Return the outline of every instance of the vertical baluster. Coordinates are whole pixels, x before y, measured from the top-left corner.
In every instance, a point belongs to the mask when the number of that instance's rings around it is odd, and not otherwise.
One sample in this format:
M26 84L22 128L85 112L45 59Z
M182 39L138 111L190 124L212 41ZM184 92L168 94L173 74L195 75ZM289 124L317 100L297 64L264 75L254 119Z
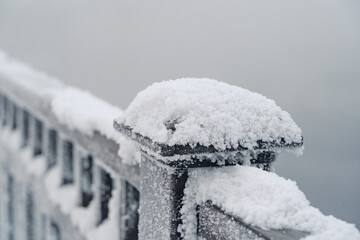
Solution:
M47 153L47 158L46 156L47 161L46 168L49 169L50 169L56 165L58 156L58 134L56 130L54 129L50 129L48 130Z
M14 180L12 175L8 172L7 175L7 197L8 195L7 204L7 225L8 229L7 232L7 236L8 240L14 240L14 233L15 229L14 222L14 212L15 208L14 203Z
M95 216L96 220L95 221L97 225L100 222L101 208L100 209L101 203L101 194L100 190L101 182L101 167L95 164L94 166L93 173L94 180L93 187L94 192L93 203L96 206L95 211Z
M108 214L107 219L109 219L112 223L114 234L113 232L114 239L121 239L120 236L120 231L121 231L119 227L120 225L120 214L119 203L121 194L121 190L120 188L121 182L120 178L116 175L111 175L107 173L110 178L107 182L111 184L107 186L110 188L107 190L111 191L111 194L107 204L108 210Z
M18 182L20 183L15 184L15 215L15 219L14 221L16 225L15 239L26 239L27 233L26 209L26 199L28 191L26 184L22 182Z
M2 93L0 93L0 122L2 126L3 112L3 101L4 97ZM1 233L0 235L1 237Z
M21 129L21 135L22 141L21 146L24 147L25 147L29 145L30 131L30 116L28 112L24 108L22 111L21 109L21 113L20 117L21 121L20 125Z
M101 224L104 220L108 218L109 214L109 202L112 196L113 185L113 181L109 173L108 174L105 170L101 169L100 172L100 218L97 224Z
M67 140L63 140L65 141L62 141L62 184L65 185L70 184L74 182L74 146L72 142Z
M33 123L34 125L34 133L33 137L34 139L33 152L33 156L37 156L43 154L44 148L43 149L44 139L44 126L42 122L39 119L35 118Z
M26 207L26 239L29 240L35 240L35 229L36 231L35 224L35 219L34 202L33 195L31 191L28 191L26 195L26 202L25 200Z
M138 239L138 230L139 214L138 212L140 195L138 190L125 180L121 179L120 182L120 240L134 240Z
M74 179L73 183L76 190L76 204L79 206L81 206L81 180L82 182L81 175L81 164L82 158L85 154L83 153L85 152L80 146L76 145L74 152L74 161L73 165L74 169Z
M48 228L48 222L47 215L44 213L42 213L41 216L41 223L40 232L41 240L47 240Z
M53 240L61 240L61 231L58 224L53 220L52 220L50 224L50 229L49 233L50 232L49 236L50 238L48 239Z
M7 125L8 111L8 100L6 96L4 96L3 99L2 106L3 112L2 121L2 125L5 126Z
M44 196L40 195L38 189L39 188L30 188L33 190L32 193L34 205L33 204L34 220L33 226L34 238L36 240L42 240L43 236L43 232L46 231L46 228L43 230L43 216L47 216L44 213L45 210L46 212L46 208L44 208L45 204L44 200ZM29 187L33 187L35 186L31 186Z
M3 167L4 167L1 161L0 162L0 240L4 239L3 233L4 231L4 216L3 212L4 208L3 206L4 202L4 195L6 194L3 188L4 184L4 174ZM0 107L1 105L1 94L0 96ZM1 113L1 109L0 111Z
M10 115L11 119L10 123L11 121L11 129L14 131L18 129L18 108L14 102L11 102L10 104L11 108L10 108L11 110L11 114Z
M7 188L8 184L7 179L8 181L8 176L7 171L5 167L5 163L4 165L3 163L1 171L1 176L0 176L2 179L1 191L2 195L0 197L2 199L1 203L2 213L2 220L1 218L2 224L2 228L0 234L2 236L2 240L6 240L8 239L7 235L8 227L7 213L8 209L8 199Z
M93 191L92 187L93 183L93 168L94 164L93 157L90 155L85 155L80 158L79 170L80 176L80 205L84 207L86 207L89 205L93 198Z
M6 105L6 109L7 113L6 114L6 124L11 130L12 120L12 116L13 118L12 113L13 113L12 106L12 101L8 98L7 97Z
M32 155L34 150L35 144L35 119L34 114L33 116L30 112L29 114L29 134L28 145L31 151L31 153Z

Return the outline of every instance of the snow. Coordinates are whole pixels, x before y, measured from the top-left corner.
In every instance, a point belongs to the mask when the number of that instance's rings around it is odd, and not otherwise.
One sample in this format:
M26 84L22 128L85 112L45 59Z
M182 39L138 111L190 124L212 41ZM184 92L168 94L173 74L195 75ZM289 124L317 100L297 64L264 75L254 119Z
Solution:
M2 144L6 144L6 146L10 149L15 152L19 152L21 156L21 160L30 175L39 176L40 176L44 173L46 168L45 163L45 159L43 156L39 156L33 157L31 148L26 148L22 149L21 146L21 135L19 131L12 131L11 129L7 128L1 128L0 141L1 139Z
M226 212L238 217L242 219L245 223L259 227L263 229L292 229L312 233L303 240L338 240L347 239L351 240L360 239L360 234L355 225L344 222L332 216L325 216L317 209L311 206L304 193L300 191L294 181L288 180L273 173L264 171L254 167L236 165L238 166L216 168L194 169L189 172L189 179L185 190L184 205L181 211L184 217L183 222L182 231L186 239L195 239L196 229L196 214L195 206L210 200L216 205L220 207Z
M100 132L110 139L117 140L118 134L113 128L113 119L121 114L122 112L118 107L113 106L101 99L94 96L90 93L73 87L66 87L64 90L56 94L52 100L51 105L53 112L59 121L73 130L76 129L91 136L95 130Z
M68 216L74 226L78 227L81 234L91 240L96 240L103 239L103 235L112 238L117 235L118 219L118 211L115 210L119 208L119 190L117 189L113 190L111 199L109 204L110 212L109 219L105 220L100 226L96 226L98 205L100 204L95 198L86 209L78 205L78 190L76 184L68 185L61 185L61 170L59 165L57 165L46 172L45 157L41 155L34 158L30 147L20 149L21 141L21 136L19 131L11 131L8 127L4 128L0 126L1 130L0 138L1 144L5 146L14 152L18 152L21 163L26 171L26 173L22 172L17 173L16 180L23 182L24 186L28 175L36 177L43 180L45 190L49 199L54 205L58 206L63 214ZM0 162L5 160L6 154L5 156L1 156ZM94 186L93 192L99 186Z
M121 124L131 127L134 131L150 138L156 142L171 145L177 144L182 145L189 144L193 146L198 143L205 146L213 145L218 151L242 146L251 149L257 145L257 140L279 143L282 137L288 144L302 141L301 130L292 119L290 115L277 106L275 102L257 93L254 93L240 87L209 79L182 78L184 79L171 80L153 84L139 93L123 114L116 120Z
M120 136L117 141L121 147L119 149L118 154L122 159L122 163L131 165L140 164L141 160L141 156L140 147L136 147L138 146L130 139L124 136Z
M128 139L120 137L112 127L112 118L121 115L117 121L131 127L135 131L159 143L170 145L200 144L206 146L213 146L220 151L242 146L253 150L257 145L257 140L279 143L282 138L287 144L302 142L301 131L289 114L281 109L273 100L239 87L209 79L184 79L172 80L154 84L140 92L124 113L118 108L113 106L85 91L64 85L56 79L35 70L23 63L9 58L6 54L0 51L0 74L5 76L14 83L48 102L52 112L59 122L71 129L90 135L97 131L109 138L117 141L121 146L119 153L125 163L133 164L141 162L139 148ZM317 209L312 206L294 182L256 168L244 166L233 166L220 168L190 169L182 208L183 224L179 229L186 239L196 239L196 205L210 200L228 213L241 218L248 224L265 229L294 229L311 233L305 240L346 239L360 239L360 233L354 226L331 216L325 216ZM119 225L118 219L119 199L119 189L115 188L112 193L109 218L98 227L95 227L97 201L93 201L87 209L78 206L78 190L76 185L61 186L61 172L58 164L45 174L45 157L32 158L31 149L21 150L21 159L30 175L37 177L44 177L45 188L51 201L60 207L63 213L69 215L72 221L88 239L99 239L114 238ZM7 143L14 152L19 151L21 134L2 129L0 140Z
M87 208L77 206L71 210L71 220L74 225L78 226L81 233L85 236L90 231L95 228L96 224L96 206L94 202L93 200Z
M113 239L118 239L118 230L120 225L119 221L119 217L120 201L120 194L119 190L115 189L113 190L112 191L112 197L109 202L109 217L99 226L87 232L86 235L88 240Z
M0 74L6 76L11 82L20 86L38 97L43 98L45 102L49 102L53 113L60 123L64 124L72 130L77 130L87 135L91 135L96 131L100 132L108 138L114 140L118 140L118 134L113 128L113 119L121 114L122 110L110 104L86 91L74 87L70 87L63 84L58 80L42 72L35 70L28 65L24 63L9 57L5 53L0 50Z
M77 206L77 190L75 186L76 185L68 185L62 186L61 183L61 171L60 167L56 166L51 169L50 170L45 177L45 181L44 179L46 189L49 197L51 201L60 206L61 211L66 214L70 214L73 209Z
M9 57L6 53L0 50L0 74L8 77L15 83L20 85L24 88L33 93L40 96L50 98L65 86L58 80L46 74L46 73L35 70L27 64Z

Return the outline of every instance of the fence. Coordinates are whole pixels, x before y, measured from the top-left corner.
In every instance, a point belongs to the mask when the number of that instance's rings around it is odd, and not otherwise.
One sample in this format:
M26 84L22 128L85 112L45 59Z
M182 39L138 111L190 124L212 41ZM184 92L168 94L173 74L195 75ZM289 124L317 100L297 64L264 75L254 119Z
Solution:
M0 111L1 123L3 131L7 128L12 135L21 135L21 144L19 148L30 148L32 158L44 157L35 161L45 161L45 171L49 171L56 167L60 168L59 180L64 188L70 185L74 185L74 193L79 196L76 204L85 209L94 201L96 211L86 217L96 219L95 227L101 225L109 216L109 202L112 194L119 194L119 209L111 209L118 212L118 227L117 231L118 239L137 239L139 225L141 230L140 239L180 239L181 237L177 229L181 221L180 213L181 203L186 181L188 168L215 166L209 161L192 161L192 165L187 165L186 161L173 163L168 166L174 169L172 175L163 169L161 160L155 160L148 153L142 152L144 161L141 168L137 165L122 164L122 160L118 155L118 144L96 132L92 137L75 130L71 130L66 126L58 122L52 114L47 102L4 78L1 81ZM23 164L18 151L10 150L2 145L3 159L1 171L1 199L2 211L7 211L6 219L1 219L2 239L44 239L52 234L57 239L86 239L69 218L69 214L64 213L48 198L43 176L32 176ZM230 218L217 207L208 203L198 207L199 229L199 235L207 239L215 239L217 230L221 232L222 238L226 239L231 230L221 230L221 226L213 226L214 218L227 218L231 225L226 224L227 228L252 230L245 232L250 238L262 237L268 239L267 235L272 236L276 231L261 231L248 226L238 219ZM194 149L179 146L171 147L150 143L151 140L140 135L135 135L138 142L156 149L161 148L161 155L170 157L179 154L213 152L213 150L204 148ZM267 157L262 156L253 162L268 169L271 162L275 160L273 154L268 154ZM302 233L279 233L285 239L297 239ZM115 123L115 128L130 136L132 135L131 130ZM141 190L142 221L138 226L139 218L138 209ZM25 182L18 182L17 174L28 175ZM153 213L160 213L163 218L152 218ZM155 204L163 199L169 199L164 205ZM169 190L168 192L158 191L158 187ZM23 222L24 228L19 226L18 222ZM141 178L143 185L139 187Z
M0 238L5 240L24 239L32 240L37 239L122 239L183 239L179 226L183 223L182 212L184 192L190 169L217 167L212 158L222 156L224 165L242 164L245 160L240 155L226 154L220 155L214 148L201 146L179 145L171 146L157 143L147 137L133 131L130 127L115 121L114 128L122 134L132 139L141 149L141 164L128 164L118 156L119 144L98 132L89 135L77 130L72 129L60 122L51 110L49 101L20 86L5 76L0 76L0 120L2 134L0 148ZM196 206L196 231L199 238L206 239L299 239L308 233L289 229L275 230L266 230L246 224L241 218L229 215L211 201ZM302 142L291 145L274 144L258 141L258 152L252 156L251 164L268 171L277 155L268 148L269 144L274 148L301 146ZM166 161L175 156L183 156L181 161ZM247 150L233 148L232 153Z

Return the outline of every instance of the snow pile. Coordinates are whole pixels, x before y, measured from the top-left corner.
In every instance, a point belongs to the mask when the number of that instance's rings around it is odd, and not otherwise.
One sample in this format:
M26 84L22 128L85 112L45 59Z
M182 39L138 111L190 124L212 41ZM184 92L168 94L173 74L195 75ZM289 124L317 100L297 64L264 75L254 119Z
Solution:
M46 171L46 161L45 157L41 155L34 157L33 158L31 149L27 148L24 149L20 151L22 156L21 159L25 166L29 174L36 176L42 176Z
M360 239L360 234L353 224L349 224L332 216L325 216L317 209L311 206L304 193L299 190L295 182L283 178L273 173L264 171L254 167L244 166L233 166L229 167L200 169L191 170L189 174L189 179L185 193L185 197L184 206L181 210L184 216L183 223L183 229L186 239L195 239L196 232L195 215L196 211L195 206L210 200L216 205L220 207L226 212L239 217L246 223L252 225L265 229L292 229L311 233L303 239L309 240L340 240L347 239L351 240Z
M113 128L113 119L118 116L123 112L118 108L108 103L103 100L93 96L91 93L72 87L67 87L62 91L57 93L52 100L51 104L53 112L59 121L67 126L71 129L75 129L87 134L90 135L96 130L102 133L107 137L114 140L118 138L118 134Z
M25 167L25 168L30 175L39 176L43 175L46 169L45 162L45 157L41 155L34 157L33 158L32 149L28 148L21 148L21 135L19 131L14 131L10 129L7 127L1 127L1 132L0 136L1 144L5 145L10 149L15 152L19 152L21 156L21 160Z
M88 231L86 234L88 240L92 240L113 239L119 239L118 235L119 233L118 229L120 225L119 220L120 198L120 191L117 189L113 189L112 192L112 197L109 202L109 217L100 225L99 226Z
M12 59L0 50L0 74L6 77L16 84L25 89L33 94L42 98L50 104L53 113L60 122L73 130L77 130L86 134L91 135L96 131L100 132L110 139L114 140L118 139L117 133L113 128L113 119L121 115L122 110L110 104L86 91L72 87L69 87L63 84L58 80L44 73L33 69L25 63Z
M85 207L78 206L71 210L71 220L74 225L78 226L79 229L82 235L84 235L84 236L96 226L97 215L96 214L97 210L94 201L92 201L89 206L85 208Z
M65 86L58 80L50 76L43 72L37 71L32 68L27 64L9 57L6 53L0 50L0 74L4 75L10 79L15 83L20 85L29 91L37 95L50 98L60 90Z
M45 179L45 186L48 193L49 199L56 204L60 206L61 211L66 214L70 214L73 209L77 206L77 196L78 198L77 191L75 185L66 185L62 186L61 183L61 171L60 167L57 166L53 168L46 174Z
M127 137L123 136L120 136L117 141L121 147L119 149L118 154L122 159L122 163L133 165L140 164L141 160L141 154L140 149L132 140Z
M116 121L131 127L134 131L150 138L156 142L171 145L183 145L187 144L194 145L198 143L205 146L213 145L216 149L221 150L236 148L240 145L251 149L257 145L257 140L279 143L282 137L286 143L301 142L301 130L294 122L289 114L276 105L274 101L259 94L251 92L245 89L214 80L206 79L194 79L186 78L175 80L166 81L159 83L155 83L139 93L121 117Z

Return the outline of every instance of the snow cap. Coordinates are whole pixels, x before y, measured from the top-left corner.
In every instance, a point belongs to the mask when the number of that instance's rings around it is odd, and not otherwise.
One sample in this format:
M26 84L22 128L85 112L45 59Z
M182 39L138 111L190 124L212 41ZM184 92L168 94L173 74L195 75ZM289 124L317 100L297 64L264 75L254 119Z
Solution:
M203 78L181 78L183 79L172 80L155 83L139 93L120 118L116 119L116 123L130 128L133 133L138 133L153 140L154 142L170 146L177 145L189 145L193 146L200 145L207 147L213 147L219 151L231 149L237 149L241 146L250 149L258 147L259 141L284 145L296 143L302 145L301 130L292 119L290 115L279 107L274 101L263 96L245 89L215 80Z

